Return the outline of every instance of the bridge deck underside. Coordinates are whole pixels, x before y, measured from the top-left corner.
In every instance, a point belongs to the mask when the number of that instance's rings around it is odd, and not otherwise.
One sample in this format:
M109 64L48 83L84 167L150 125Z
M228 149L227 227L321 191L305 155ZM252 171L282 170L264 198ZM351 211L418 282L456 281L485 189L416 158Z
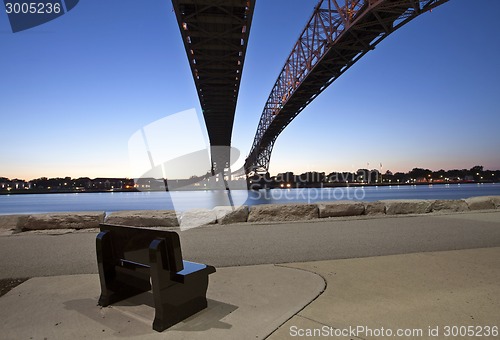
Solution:
M198 0L172 0L183 39L204 117L211 145L215 146L220 145L229 146L231 142L231 137L236 105L248 38L253 12L254 0L232 0L220 1Z

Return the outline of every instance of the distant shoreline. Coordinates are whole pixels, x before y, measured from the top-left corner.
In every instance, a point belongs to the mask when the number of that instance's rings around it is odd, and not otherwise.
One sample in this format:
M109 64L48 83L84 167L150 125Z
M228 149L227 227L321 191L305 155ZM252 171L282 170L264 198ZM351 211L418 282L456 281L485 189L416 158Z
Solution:
M134 189L124 189L102 190L56 190L58 191L50 190L42 190L20 189L12 190L7 192L5 191L0 192L0 195L16 195L39 194L74 194L79 193L83 194L88 193L102 193L125 192L140 192L140 190Z

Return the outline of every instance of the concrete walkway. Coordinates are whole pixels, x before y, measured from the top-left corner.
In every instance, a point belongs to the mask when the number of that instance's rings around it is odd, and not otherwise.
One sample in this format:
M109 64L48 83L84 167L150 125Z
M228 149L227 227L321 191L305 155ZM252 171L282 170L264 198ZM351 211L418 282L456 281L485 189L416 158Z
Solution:
M500 327L500 248L484 248L464 250L375 257L369 258L325 261L291 264L286 266L311 271L322 275L327 282L327 288L323 294L282 326L269 339L273 340L297 338L292 335L310 332L329 331L323 334L340 334L344 329L347 336L331 336L336 339L384 339L392 337L405 339L466 339L477 338L473 336L456 337L446 336L446 326L475 326L473 331L479 331L481 326ZM484 329L481 338L499 339L500 335L485 337ZM398 330L406 331L409 336L397 336ZM382 329L386 330L385 335L376 332ZM350 332L358 327L362 327L359 332ZM321 338L317 336L306 339Z
M94 233L84 232L56 236L23 234L0 237L0 277L38 276L23 283L0 298L0 339L166 339L324 339L470 339L474 336L448 337L446 332L470 332L485 339L497 339L500 325L500 213L496 211L447 215L365 219L337 219L296 223L262 225L256 224L206 227L182 233L185 258L197 260L198 252L204 253L208 263L216 265L218 271L210 276L208 308L162 333L154 332L151 327L154 312L151 293L147 293L106 308L96 306L100 288L95 266ZM242 257L251 263L270 261L266 264L238 266ZM222 259L234 261L226 267L221 267ZM292 263L278 264L285 257Z
M320 276L306 271L269 265L221 268L211 275L207 296L209 300L208 308L161 333L156 332L152 328L154 313L152 294L148 292L104 308L97 306L97 301L100 293L99 278L94 274L58 276L33 278L15 288L0 299L0 339L9 339L158 339L263 339L315 298L324 290L325 282Z
M0 298L1 339L81 339L86 338L115 339L119 338L142 339L262 339L267 337L273 340L299 338L316 339L328 337L338 339L384 339L390 337L409 339L430 339L445 338L446 326L500 326L500 247L477 249L310 262L281 265L267 265L221 268L210 277L208 308L162 333L155 332L150 328L154 313L151 294L147 293L108 308L97 307L99 288L98 278L95 274L32 278ZM410 332L410 336L396 336L399 330ZM468 336L448 338L473 338ZM498 336L482 337L496 339Z

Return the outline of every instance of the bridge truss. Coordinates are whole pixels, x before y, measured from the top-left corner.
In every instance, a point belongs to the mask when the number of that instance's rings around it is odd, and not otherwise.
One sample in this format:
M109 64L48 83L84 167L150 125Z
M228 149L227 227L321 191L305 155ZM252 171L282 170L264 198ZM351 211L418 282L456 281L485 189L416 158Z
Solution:
M279 76L264 107L251 150L245 162L244 168L247 174L264 173L268 171L272 149L278 136L293 119L312 101L351 66L390 34L418 16L448 1L449 0L321 0L315 8L314 12L293 48Z

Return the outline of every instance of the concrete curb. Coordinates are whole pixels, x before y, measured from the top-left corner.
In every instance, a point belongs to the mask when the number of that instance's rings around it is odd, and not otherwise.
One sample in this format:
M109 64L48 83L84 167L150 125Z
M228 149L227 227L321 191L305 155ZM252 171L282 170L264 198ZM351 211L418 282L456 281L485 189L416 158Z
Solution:
M385 200L373 202L348 201L282 204L267 204L251 206L242 206L233 211L231 207L216 207L211 210L207 209L188 211L182 214L182 218L189 218L196 219L197 212L201 212L199 218L206 220L205 224L224 224L251 222L274 222L301 221L333 217L397 215L460 212L483 210L500 209L500 196L481 196L457 200ZM114 212L106 216L104 212L81 212L23 215L0 215L0 230L11 230L15 232L34 230L61 229L85 229L98 228L99 223L104 222L108 223L146 227L177 228L179 225L175 211L144 211L124 211Z

